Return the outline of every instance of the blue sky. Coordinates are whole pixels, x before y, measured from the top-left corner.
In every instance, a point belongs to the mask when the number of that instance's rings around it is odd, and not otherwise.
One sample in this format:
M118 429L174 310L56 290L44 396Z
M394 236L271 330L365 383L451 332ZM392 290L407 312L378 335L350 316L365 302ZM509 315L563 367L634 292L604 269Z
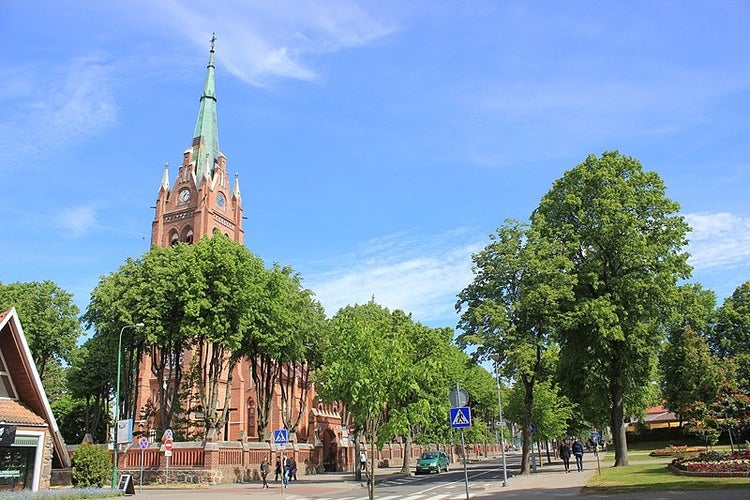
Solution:
M216 32L216 81L220 143L230 174L239 173L245 216L245 244L267 262L294 266L331 315L342 305L370 300L413 313L415 319L431 326L456 326L455 295L472 280L470 255L488 243L488 235L507 218L526 219L555 179L590 155L616 149L658 172L694 229L689 248L695 281L716 292L720 301L750 277L750 119L750 2L642 1L280 1L146 1L4 0L0 5L0 107L1 186L0 282L52 280L72 294L83 311L100 276L117 270L127 257L138 257L148 250L153 209L165 162L171 164L171 180L193 135L212 32Z

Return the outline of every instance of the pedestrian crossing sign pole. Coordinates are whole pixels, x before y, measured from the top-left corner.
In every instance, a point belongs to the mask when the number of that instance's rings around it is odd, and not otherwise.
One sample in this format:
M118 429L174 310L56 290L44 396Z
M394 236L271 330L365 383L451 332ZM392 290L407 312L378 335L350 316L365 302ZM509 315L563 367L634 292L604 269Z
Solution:
M457 399L456 395L460 395L462 390L457 383L456 389L451 392L451 401L460 401L459 404L463 403L463 405L450 408L449 414L450 418L451 428L456 428L460 430L465 481L466 499L469 500L468 475L466 461L466 449L464 435L464 429L471 426L471 411L469 407L464 405L468 403L468 395L462 400Z

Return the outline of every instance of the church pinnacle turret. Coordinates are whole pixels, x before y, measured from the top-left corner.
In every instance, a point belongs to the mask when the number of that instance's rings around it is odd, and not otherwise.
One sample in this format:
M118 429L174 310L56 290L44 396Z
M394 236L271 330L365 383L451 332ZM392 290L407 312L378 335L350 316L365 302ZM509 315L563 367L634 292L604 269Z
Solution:
M214 166L218 161L219 151L217 117L217 100L215 92L215 75L214 58L216 37L214 32L211 39L210 53L203 93L200 99L200 107L193 135L192 146L192 157L195 164L195 178L198 188L206 175L211 178Z

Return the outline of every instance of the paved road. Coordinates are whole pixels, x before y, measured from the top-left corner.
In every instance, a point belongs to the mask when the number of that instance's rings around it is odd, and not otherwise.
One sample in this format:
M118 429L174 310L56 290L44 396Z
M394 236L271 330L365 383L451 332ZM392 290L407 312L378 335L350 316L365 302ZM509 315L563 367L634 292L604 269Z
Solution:
M610 495L581 495L581 490L595 472L595 463L588 454L584 471L565 474L561 464L545 465L529 476L509 476L506 486L502 485L501 471L494 461L494 467L487 467L489 463L475 464L469 490L470 499L525 499L534 500L567 499L573 497L583 496L587 499L648 500L750 500L750 480L747 489L739 489L683 492L650 492ZM230 499L241 496L259 500L283 499L288 500L367 500L367 490L349 474L322 474L313 476L302 476L285 489L278 483L271 483L270 489L261 489L259 484L235 484L189 489L171 487L167 489L144 488L142 492L136 487L136 491L140 496L161 500L188 500L209 495L211 499ZM377 471L376 500L460 500L466 498L463 477L457 482L455 476L459 467L455 465L449 477L442 473L443 487L436 481L421 481L421 488L417 487L424 476L407 476L394 469L381 469ZM511 475L516 470L511 466Z

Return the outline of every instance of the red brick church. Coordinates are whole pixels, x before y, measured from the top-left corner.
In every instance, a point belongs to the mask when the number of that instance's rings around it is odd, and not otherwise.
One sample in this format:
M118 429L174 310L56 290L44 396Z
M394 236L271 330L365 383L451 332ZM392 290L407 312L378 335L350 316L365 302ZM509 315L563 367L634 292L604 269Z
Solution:
M227 159L219 148L215 77L214 38L212 40L206 76L191 144L184 153L175 180L170 182L169 164L165 166L156 201L155 216L152 225L151 245L165 247L180 242L189 244L213 235L216 230L242 244L244 235L242 202L238 174L232 179L227 168ZM317 400L314 389L310 388L302 409L303 414L294 441L310 447L310 458L321 469L335 470L346 467L348 439L348 418L342 416L336 406L325 406ZM267 441L272 430L282 428L280 390L276 387L270 424L267 429L258 429L254 386L250 373L250 362L246 359L236 365L231 384L231 409L226 424L212 437L216 441L249 443ZM157 400L158 382L150 370L151 361L148 354L140 361L134 433L144 435L161 436L161 424L148 416L147 407ZM179 417L182 421L197 428L203 426L200 413L193 411ZM309 383L294 369L287 369L281 376L299 378L298 383ZM223 401L227 387L225 378L217 401ZM186 367L192 353L186 352L182 361Z

